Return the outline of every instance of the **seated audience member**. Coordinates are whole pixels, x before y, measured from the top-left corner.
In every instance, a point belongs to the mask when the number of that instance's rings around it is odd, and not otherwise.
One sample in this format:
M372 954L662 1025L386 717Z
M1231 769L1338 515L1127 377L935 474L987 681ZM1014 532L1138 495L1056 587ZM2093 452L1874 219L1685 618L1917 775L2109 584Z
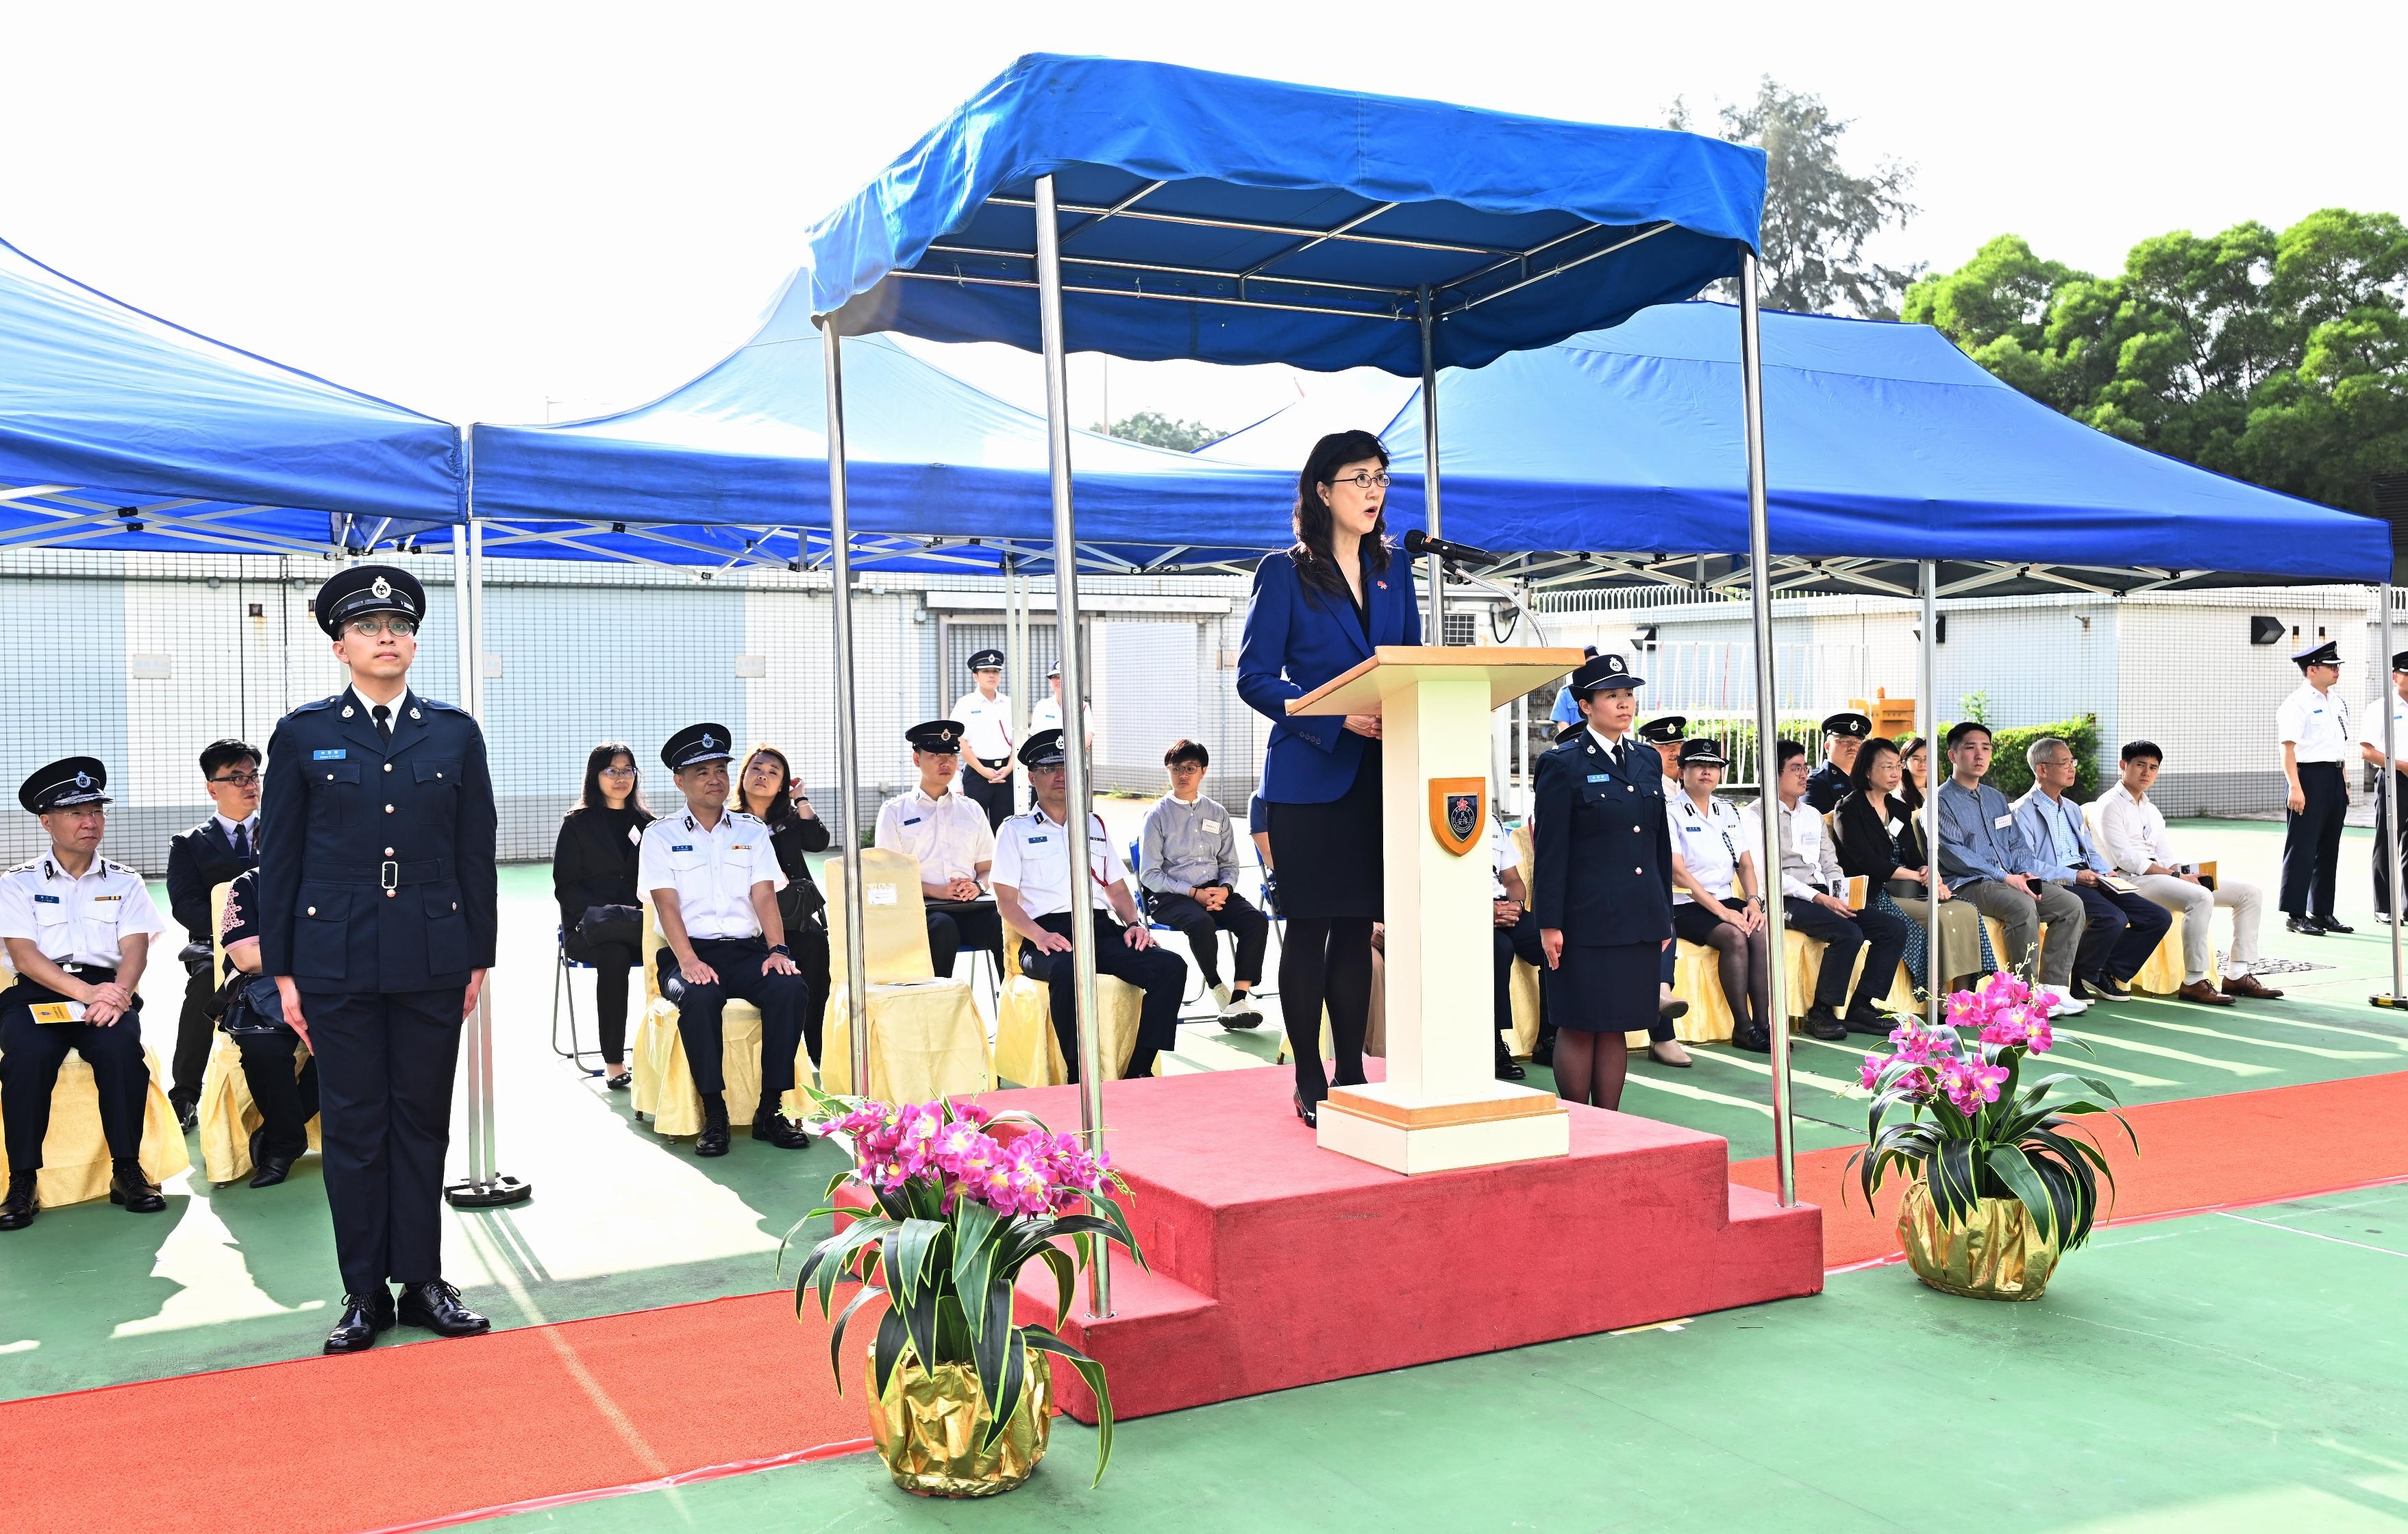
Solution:
M1929 781L1929 743L1924 737L1909 736L1899 746L1900 761L1900 781L1899 796L1907 810L1920 824L1927 798L1926 786Z
M1495 1074L1498 1080L1521 1081L1527 1071L1514 1060L1503 1036L1512 1029L1512 982L1516 957L1543 971L1546 964L1537 919L1529 908L1528 892L1520 871L1518 853L1501 822L1491 818L1489 839L1493 867L1494 1016L1496 1034ZM1377 946L1384 952L1383 932Z
M1052 1020L1070 1081L1079 1080L1071 877L1065 740L1059 728L1039 732L1025 742L1018 755L1039 801L1037 810L1008 819L997 839L993 872L997 908L1005 924L1021 940L1022 971L1049 986ZM1174 1048L1185 966L1156 946L1129 890L1124 866L1098 816L1089 814L1089 870L1117 921L1091 904L1096 972L1137 985L1143 994L1137 1042L1124 1075L1130 1079L1150 1076L1161 1050Z
M228 891L220 939L229 969L217 1009L221 1026L235 1039L247 1086L264 1123L249 1140L254 1173L247 1184L258 1189L285 1183L294 1163L308 1151L308 1123L319 1112L318 1063L313 1054L295 1072L294 1058L300 1039L286 1021L272 980L262 980L261 943L255 919L259 875L255 868L238 875Z
M1837 1040L1853 1032L1886 1037L1893 1025L1876 1005L1889 992L1908 939L1903 918L1871 907L1858 912L1844 899L1844 877L1820 815L1805 800L1809 776L1804 745L1784 740L1777 745L1778 774L1775 792L1782 864L1780 879L1785 920L1791 927L1826 944L1813 998L1801 1023L1806 1032L1819 1039ZM1744 818L1743 845L1761 845L1761 828L1754 810ZM1851 996L1850 981L1860 950L1866 957Z
M815 881L808 854L826 851L832 839L826 825L816 814L782 750L762 743L748 753L736 781L738 809L767 824L778 863L786 882L777 894L784 933L800 975L810 988L811 999L801 1014L804 1038L814 1066L820 1059L831 970L829 941L824 921L825 898Z
M2070 982L2086 920L2084 903L2066 886L2048 882L2048 864L2033 855L2017 828L2014 810L2000 793L1983 782L1993 756L1992 734L1986 725L1969 720L1953 726L1946 738L1953 774L1934 793L1939 821L1939 868L1956 895L2002 925L2007 939L2004 966L2034 979L2060 1001L2059 1011L2070 1015L2086 1010L2089 1004L2073 996Z
M1806 800L1818 814L1830 812L1852 788L1852 771L1863 743L1871 735L1871 721L1864 713L1843 711L1828 716L1823 722L1825 761L1809 776Z
M1251 995L1260 981L1268 931L1268 920L1237 892L1237 838L1226 808L1200 792L1209 765L1209 753L1202 744L1182 738L1165 753L1170 789L1146 815L1140 840L1138 879L1152 920L1172 927L1185 938L1225 1026L1254 1027L1262 1019ZM1236 937L1234 980L1224 983L1220 974L1217 933L1226 929Z
M907 853L919 863L928 939L934 973L942 979L952 976L959 951L966 943L990 952L1002 974L1003 927L994 908L981 902L995 857L996 841L985 805L953 789L961 766L962 725L949 719L918 724L905 732L920 779L914 790L887 802L880 810L873 840L875 847ZM936 909L935 902L945 902L950 909Z
M107 820L106 768L96 758L77 755L39 768L20 786L20 805L39 819L46 853L0 875L0 938L16 979L0 996L0 1118L5 1118L8 1180L0 1202L0 1232L29 1226L38 1212L37 1182L58 1073L69 1051L79 1054L92 1068L103 1132L112 1163L110 1200L135 1213L159 1213L166 1205L138 1162L150 1074L140 1034L138 985L152 938L165 926L137 872L97 855Z
M1902 959L1918 992L1929 987L1927 922L1928 901L1934 897L1942 902L1943 945L1948 970L1940 977L1944 987L1956 977L1956 962L1977 954L1984 974L1996 968L1985 930L1973 909L1953 900L1946 882L1930 871L1920 822L1905 806L1902 796L1903 760L1896 743L1879 736L1864 741L1851 777L1856 789L1833 811L1833 839L1842 872L1868 879L1869 904L1907 923L1907 941Z
M210 950L211 899L215 888L259 863L256 851L262 755L257 748L236 738L214 741L199 754L199 766L214 812L201 824L171 839L165 879L171 914L186 935L187 944L180 956L189 974L171 1066L170 1099L182 1128L192 1130L214 1032L211 1011L219 988Z
M1635 733L1656 751L1661 760L1664 796L1669 808L1682 791L1678 764L1687 721L1684 714L1662 715L1639 726ZM1677 963L1677 945L1666 945L1660 966L1658 1009L1660 1018L1668 1024L1686 1013L1688 1002L1673 995L1672 986ZM1691 1060L1672 1038L1670 1028L1651 1029L1650 1056L1664 1064L1686 1068Z
M2258 885L2218 876L2210 889L2194 864L2180 862L2169 839L2163 814L2146 796L2160 769L2163 753L2157 745L2143 738L2121 748L2120 782L2101 796L2100 839L2112 865L2138 884L2142 894L2169 909L2183 922L2186 978L2177 996L2202 1005L2230 1005L2235 997L2273 999L2285 994L2259 982L2253 972L2259 963L2258 931L2264 901ZM2212 921L2215 907L2229 907L2234 912L2232 944L2220 993L2208 980L2213 959Z
M2079 766L2068 742L2057 738L2042 738L2026 752L2035 784L2016 804L2018 828L2047 879L2071 891L2086 908L2085 934L2074 958L2074 985L2085 999L2129 1000L2129 982L2154 952L2171 923L2167 911L2134 889L2119 890L2107 881L2120 882L2112 864L2092 843L2082 808L2067 796L2076 779Z
M1769 944L1755 861L1738 810L1713 795L1727 761L1712 738L1686 740L1681 753L1682 792L1668 800L1674 887L1672 923L1678 939L1715 949L1720 983L1734 1022L1733 1045L1758 1053L1770 1052Z
M761 1014L761 1095L752 1127L753 1140L784 1149L807 1148L811 1139L782 1117L781 1099L795 1084L795 1059L812 998L785 939L777 895L785 881L767 824L749 813L727 808L731 736L724 725L704 723L679 731L660 753L684 799L684 808L654 819L640 834L638 883L652 899L663 947L658 956L660 990L676 1004L687 1066L703 1108L703 1125L695 1145L697 1156L724 1156L730 1149L731 1129L724 1097L723 1018L727 996L752 1001Z
M627 1091L633 1079L625 1065L625 1030L632 969L642 964L639 934L624 942L604 940L609 908L640 906L637 877L640 831L653 819L640 796L638 774L631 748L619 741L604 741L590 751L579 801L567 810L557 837L552 872L561 920L561 940L567 958L595 968L598 1039L608 1090ZM601 907L595 929L586 929L586 914Z

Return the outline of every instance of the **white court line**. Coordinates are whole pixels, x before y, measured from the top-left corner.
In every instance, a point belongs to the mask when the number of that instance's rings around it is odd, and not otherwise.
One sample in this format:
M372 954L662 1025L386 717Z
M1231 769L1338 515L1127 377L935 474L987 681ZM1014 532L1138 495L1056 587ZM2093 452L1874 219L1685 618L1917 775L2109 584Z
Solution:
M2327 1023L2315 1022L2276 1015L2271 1011L2263 1011L2254 1010L2243 1014L2252 1021L2308 1030L2344 1034L2390 1044L2401 1053L2408 1053L2408 1039L2392 1034Z
M1869 1100L1871 1095L1856 1083L1799 1069L1793 1066L1789 1073L1792 1081L1827 1088L1835 1096ZM1713 1060L1768 1077L1771 1076L1772 1068L1769 1063L1720 1052L1700 1050L1692 1057Z
M2042 1056L2041 1062L2047 1069L2093 1072L2141 1086L2172 1086L2179 1083L2170 1079L2100 1064L2086 1056L2078 1060L2071 1056ZM1802 1041L1857 1056L1872 1051L1805 1037ZM1867 1045L1886 1045L1886 1040L1866 1039ZM2032 1062L2027 1060L2027 1070L2031 1069Z
M1626 1077L1627 1084L1643 1086L1673 1095L1752 1110L1770 1118L1772 1109L1768 1105L1646 1075L1634 1072Z
M2276 1074L2273 1067L2228 1061L2128 1039L2077 1030L2060 1025L2054 1025L2054 1032L2089 1043L2103 1044L2157 1056L2180 1060L2244 1077Z
M2219 1211L2219 1216L2263 1227L2396 1257L2408 1257L2408 1254L2328 1235Z
M2134 1019L2143 1025L2238 1043L2336 1060L2373 1060L2392 1057L2390 1052L2332 1049L2258 1039L2197 1025L2142 1017Z

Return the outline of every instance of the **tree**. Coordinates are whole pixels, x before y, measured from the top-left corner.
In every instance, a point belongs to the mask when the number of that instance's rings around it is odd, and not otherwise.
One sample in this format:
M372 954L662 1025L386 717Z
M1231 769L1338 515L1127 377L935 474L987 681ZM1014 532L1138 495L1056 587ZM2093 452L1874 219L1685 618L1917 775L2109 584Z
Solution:
M1719 107L1720 136L1730 141L1756 145L1767 152L1768 185L1761 237L1760 299L1767 308L1807 312L1846 312L1870 318L1896 319L1898 295L1921 274L1922 266L1892 267L1866 259L1864 247L1882 228L1903 223L1919 210L1906 199L1914 173L1913 165L1885 160L1868 176L1850 175L1840 163L1840 141L1853 122L1833 118L1818 95L1790 91L1767 75L1752 105ZM1675 98L1667 125L1686 132L1693 126L1685 101Z
M1228 435L1201 422L1176 420L1151 409L1132 414L1109 426L1099 423L1090 429L1104 435L1179 452L1194 452Z
M1996 377L2099 430L2209 468L2348 509L2372 510L2372 477L2408 470L2408 232L2396 216L2325 208L2281 234L2252 221L2205 238L2179 230L2133 246L2121 275L2103 279L2039 258L2018 236L1995 237L1956 271L1922 280L1907 291L1903 318L1938 326Z

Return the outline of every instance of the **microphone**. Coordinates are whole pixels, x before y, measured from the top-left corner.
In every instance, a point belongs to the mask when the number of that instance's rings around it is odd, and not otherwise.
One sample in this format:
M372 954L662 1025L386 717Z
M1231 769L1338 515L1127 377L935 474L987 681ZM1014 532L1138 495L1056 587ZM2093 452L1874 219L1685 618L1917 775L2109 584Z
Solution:
M1412 528L1404 533L1403 546L1407 553L1413 556L1435 555L1443 561L1454 563L1486 564L1494 562L1497 556L1486 551L1464 544L1431 537L1419 528Z

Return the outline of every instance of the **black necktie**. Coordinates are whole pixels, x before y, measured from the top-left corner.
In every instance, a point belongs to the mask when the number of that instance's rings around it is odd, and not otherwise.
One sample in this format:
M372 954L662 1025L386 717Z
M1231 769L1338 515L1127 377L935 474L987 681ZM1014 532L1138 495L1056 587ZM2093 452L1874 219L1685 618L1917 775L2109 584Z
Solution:
M236 860L247 864L251 860L250 839L245 824L237 823L233 831L231 841L233 853Z
M391 711L389 706L378 705L372 708L372 714L381 739L389 745L392 738Z

